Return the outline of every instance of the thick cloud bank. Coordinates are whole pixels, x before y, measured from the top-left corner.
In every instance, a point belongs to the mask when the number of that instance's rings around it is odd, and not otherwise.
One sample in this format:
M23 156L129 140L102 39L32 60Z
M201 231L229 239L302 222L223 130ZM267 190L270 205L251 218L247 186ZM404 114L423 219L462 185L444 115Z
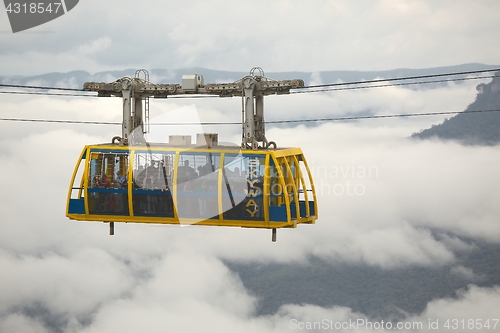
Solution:
M320 218L315 225L300 226L296 229L278 230L278 243L271 243L271 231L232 228L180 227L117 224L115 237L108 236L106 224L69 221L64 215L69 179L83 145L108 141L120 127L5 122L0 139L1 191L0 232L0 331L53 332L152 331L215 332L228 331L251 332L285 332L299 329L303 323L327 320L343 323L352 320L376 321L345 307L324 308L305 304L286 304L271 316L256 315L259 298L249 292L223 261L301 263L316 255L332 263L351 263L389 269L412 266L430 267L453 264L456 252L474 247L460 238L496 243L500 242L500 229L496 220L500 213L498 183L499 147L466 147L452 142L412 141L407 137L433 120L394 120L341 123L323 123L313 127L268 128L267 136L282 146L301 146L313 172L318 197ZM35 118L37 113L53 119L69 119L73 114L84 119L118 120L119 99L100 100L29 98L22 101L10 96L0 104L8 114ZM459 292L455 298L433 300L419 316L405 316L405 320L424 323L421 331L427 331L429 320L444 324L447 319L494 318L493 310L499 301L498 288L486 289L472 286ZM228 106L211 102L198 108L202 120L233 118ZM267 106L277 109L279 98L290 112L304 118L311 111L301 108L304 101L292 96L298 105L276 96ZM452 272L474 281L474 272L468 267L456 266ZM220 134L237 143L237 131L223 128ZM182 106L156 103L158 113ZM403 100L424 92L397 91ZM336 102L347 104L352 95L343 95ZM371 329L346 327L343 331L362 332ZM327 110L318 108L318 115Z
M271 2L260 0L252 1L251 10L244 3L230 3L224 0L172 2L145 1L141 2L110 0L102 2L95 1L82 1L72 10L62 17L25 32L12 35L6 11L0 11L0 42L3 47L0 51L0 75L10 75L83 70L94 72L112 69L135 68L174 68L197 67L242 71L259 65L268 71L375 70L395 68L418 68L477 62L491 64L499 60L499 51L496 45L497 22L500 14L498 1L463 2L415 0L402 3L385 0L374 1L318 0L313 5L303 2L284 0Z

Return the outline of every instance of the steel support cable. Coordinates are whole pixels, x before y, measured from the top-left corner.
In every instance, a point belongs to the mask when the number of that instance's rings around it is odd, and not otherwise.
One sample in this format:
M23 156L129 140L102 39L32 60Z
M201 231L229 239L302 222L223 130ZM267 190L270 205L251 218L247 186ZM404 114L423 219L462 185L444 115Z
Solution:
M487 70L482 70L459 72L449 73L435 74L416 76L402 77L398 78L376 79L372 80L337 83L324 84L318 85L314 85L303 87L297 89L319 88L324 87L365 84L374 83L395 81L406 80L410 80L428 78L448 76L462 75L466 75L482 73L500 71L500 69L491 69ZM56 87L52 87L25 85L4 84L0 84L0 87L23 88L32 89L55 90L86 92L88 92L82 89L70 88ZM450 79L450 81L459 80L463 80L464 78L460 79ZM410 83L413 84L418 84L424 82L418 82L416 83ZM443 82L441 81L430 81L433 82ZM465 78L468 79L476 79L474 78ZM87 96L93 96L91 95L84 95Z
M390 81L407 80L418 79L447 76L464 75L483 73L489 72L500 71L500 69L491 69L489 70L482 70L462 72L435 74L416 76L395 78L379 79L369 80L363 81L359 81L340 83L335 83L315 85L307 86L299 89L314 88L335 86L349 85L362 84L384 82Z
M295 91L290 92L290 94L300 94L307 93L324 92L333 91L352 90L363 89L384 87L401 86L423 84L440 83L445 82L460 81L480 79L500 77L500 76L492 75L494 76L485 76L469 78L464 78L448 79L428 81L417 82L399 83L380 85L373 85L350 87L346 87L326 89L311 90ZM304 89L303 87L299 89Z
M21 88L36 89L51 90L55 90L74 91L79 91L84 92L86 91L82 89L72 88L54 87L34 86L23 85L5 84L0 84L0 87L6 87Z
M490 110L480 110L458 111L431 112L427 113L398 114L386 115L359 116L345 117L316 118L312 119L285 120L267 121L264 123L269 124L295 123L318 122L342 121L372 119L389 118L418 117L419 116L434 116L438 115L461 114L495 112L500 112L500 109L494 109ZM82 124L99 125L122 125L122 122L110 122L88 121L57 120L43 119L10 118L9 118L0 118L0 121L27 122L50 123ZM198 123L162 123L150 124L153 126L174 126L213 125L238 125L242 123L238 122L200 122Z
M8 94L31 95L35 95L54 96L58 96L81 97L100 97L96 94L92 95L88 94L72 94L56 93L34 92L12 91L0 91L0 94ZM211 95L213 96L195 95L173 95L175 96L170 96L168 97L169 99L174 98L184 98L188 99L207 98L220 98L219 96ZM92 93L92 92L87 91L83 91L83 92Z
M421 84L427 84L447 82L460 81L481 79L490 78L500 77L500 76L492 75L494 76L486 76L467 78L445 79L441 80L425 81L418 82L398 83L379 85L373 85L350 87L344 87L327 89L309 90L301 90L305 88L296 88L289 94L299 94L334 91L351 90L364 89L385 87L398 86L416 85ZM0 93L7 94L17 94L36 95L59 96L82 97L99 97L96 95L70 94L49 93L39 92L0 91ZM167 97L170 99L173 98L197 99L198 98L220 98L219 96L211 95L208 96L204 95L175 95Z

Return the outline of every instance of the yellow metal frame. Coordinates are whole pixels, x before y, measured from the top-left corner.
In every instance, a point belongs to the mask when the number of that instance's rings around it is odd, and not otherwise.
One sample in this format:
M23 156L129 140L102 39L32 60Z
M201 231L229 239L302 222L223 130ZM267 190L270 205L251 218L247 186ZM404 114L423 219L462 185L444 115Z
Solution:
M200 221L196 219L183 218L181 223L211 226L231 226L255 228L271 228L294 227L302 223L315 223L318 214L315 189L309 168L300 148L288 148L272 150L239 150L238 148L212 147L209 152L220 155L217 190L219 218ZM174 165L178 166L180 154L184 152L195 153L207 153L207 148L203 149L192 147L177 147L165 145L159 147L155 146L149 147L130 147L110 144L86 146L81 153L73 173L67 199L67 218L83 221L114 222L149 223L170 224L180 224L178 212L174 204L174 217L142 216L135 216L133 201L133 182L128 180L128 201L129 215L119 215L89 214L89 166L91 162L91 154L97 150L105 152L107 150L114 152L118 151L129 152L129 160L127 171L127 178L133 176L133 166L137 151L152 153L169 152L175 154ZM262 190L263 220L246 220L224 219L222 203L223 170L224 166L225 154L239 152L242 156L255 155L265 155L264 182ZM278 174L279 183L283 190L284 202L286 209L286 221L272 221L270 215L270 198L271 194L270 183L271 177L269 167L272 160L275 166L275 170ZM69 214L69 208L72 191L81 162L85 155L84 170L80 184L78 198L81 199L83 193L85 214ZM311 214L305 180L300 165L301 160L304 164L311 186L314 215ZM171 189L173 202L177 204L178 196L177 182L178 172L177 167L173 167L173 171ZM300 217L299 188L304 192L306 216ZM289 189L291 185L296 218L292 218L290 194ZM281 170L285 164L287 180ZM293 161L295 165L295 176L290 165ZM124 162L120 160L120 169L124 169Z
M69 190L68 191L67 200L68 206L70 201L73 189L75 182L76 176L83 157L87 150L87 145L82 151L78 160L71 178ZM83 190L82 185L84 181L85 177L83 176L80 183L80 189L78 193L78 198L79 200L82 196L81 195ZM85 176L85 172L84 170L84 174Z

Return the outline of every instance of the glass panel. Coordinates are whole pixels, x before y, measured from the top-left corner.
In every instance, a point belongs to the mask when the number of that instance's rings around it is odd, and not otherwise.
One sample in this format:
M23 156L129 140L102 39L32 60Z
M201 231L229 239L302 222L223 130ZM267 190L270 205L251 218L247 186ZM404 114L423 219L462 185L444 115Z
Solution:
M260 220L264 220L263 193L263 182L265 163L265 155L247 155L225 154L222 191L224 219Z
M278 170L275 165L273 160L271 159L269 168L270 172L269 174L270 178L269 182L270 198L270 206L281 206L284 202L282 186L280 183ZM279 161L278 159L278 163L280 163Z
M290 159L289 163L292 175L291 176L296 184L298 184L298 176L296 170L295 161L294 163L293 159Z
M129 215L128 202L127 172L128 168L129 158L128 153L91 152L89 163L88 174L89 214L115 215Z
M293 187L290 182L293 182L293 178L291 178L291 176L288 171L287 164L286 160L283 159L282 168L282 172L284 176L285 187L284 192L288 195L290 204L293 203Z
M84 180L83 178L86 160L85 157L81 159L77 169L77 172L72 185L71 192L71 199L79 199L83 197L84 195L83 191Z
M288 160L288 164L291 172L289 180L290 184L291 199L291 203L293 203L294 198L295 200L294 193L294 189L296 193L296 190L299 183L298 180L298 174L296 171L295 167L295 163L292 156L291 156L286 160Z
M173 199L170 184L172 184L174 162L175 160L175 152L143 152L139 151L135 153L133 169L133 207L135 216L145 216L174 217Z
M177 177L177 209L179 218L192 218L199 219L200 221L211 218L218 219L218 177L220 161L220 154L216 154L208 152L184 152L179 155L179 161Z
M85 152L84 152L77 166L70 185L70 198L68 204L67 210L67 214L86 214L85 208L84 181L84 173L86 162L86 156Z
M312 188L308 172L303 160L301 158L299 159L300 169L301 173L305 183L303 184L302 185L302 190L299 196L300 200L305 200L305 191L308 191L308 200L312 200Z

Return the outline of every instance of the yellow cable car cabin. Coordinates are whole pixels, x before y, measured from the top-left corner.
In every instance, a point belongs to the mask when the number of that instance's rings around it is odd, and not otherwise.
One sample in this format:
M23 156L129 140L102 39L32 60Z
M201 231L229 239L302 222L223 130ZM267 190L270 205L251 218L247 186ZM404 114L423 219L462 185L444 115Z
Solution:
M117 145L94 145L85 147L73 175L67 215L71 219L89 221L155 223L174 224L189 224L267 228L295 227L298 223L315 223L317 210L314 189L304 156L299 148L289 148L261 151L243 151L236 147L214 147L210 149L202 149L153 144L149 147L121 147Z
M316 195L312 178L305 158L300 148L277 148L275 142L267 142L264 135L263 122L254 121L262 115L262 95L276 93L276 88L266 92L264 83L276 86L284 81L265 81L263 76L249 76L253 85L250 98L246 101L247 113L252 113L243 124L248 133L244 132L241 146L219 146L217 134L198 134L196 145L191 144L191 136L170 136L170 143L146 143L132 124L142 124L142 110L144 91L151 92L140 85L148 84L148 80L125 78L119 81L121 90L107 84L90 83L102 96L108 93L119 94L124 98L124 114L136 115L129 119L125 116L122 135L111 143L85 146L73 173L67 201L67 217L74 220L110 222L110 233L114 232L114 222L123 222L245 227L273 229L273 242L276 235L276 228L289 227L293 228L302 223L313 224L317 218ZM229 84L238 90L245 99L245 78L238 82ZM182 87L175 87L176 93L186 93L184 78ZM128 84L128 91L124 91L124 79ZM252 104L253 100L257 101L257 112ZM219 83L219 89L229 90ZM197 88L209 89L205 85ZM136 131L129 131L132 126Z

